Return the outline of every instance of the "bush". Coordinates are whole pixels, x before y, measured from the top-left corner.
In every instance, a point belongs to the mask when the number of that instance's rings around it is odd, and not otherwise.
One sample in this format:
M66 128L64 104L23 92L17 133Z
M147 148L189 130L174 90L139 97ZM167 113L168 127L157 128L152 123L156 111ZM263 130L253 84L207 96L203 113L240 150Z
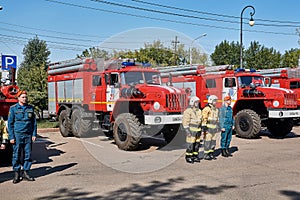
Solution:
M58 125L58 121L53 121L49 119L37 119L37 128L56 128L60 127Z

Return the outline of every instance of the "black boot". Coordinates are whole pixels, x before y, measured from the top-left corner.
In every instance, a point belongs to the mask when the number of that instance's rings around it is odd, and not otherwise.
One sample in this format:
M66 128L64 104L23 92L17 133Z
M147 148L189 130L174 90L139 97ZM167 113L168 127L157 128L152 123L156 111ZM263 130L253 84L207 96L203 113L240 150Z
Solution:
M205 155L204 153L204 159L207 160L212 160L211 155L210 157L210 153L206 153Z
M228 157L227 152L226 154L226 149L222 149L222 156L224 157Z
M194 162L194 161L191 156L186 156L185 158L187 163L189 163L193 164Z
M198 155L194 155L193 157L193 161L196 162L200 162L200 159Z
M21 181L20 172L21 171L15 171L14 174L13 184L19 183Z
M232 154L230 153L228 147L226 150L226 153L228 157L232 157Z
M210 151L209 155L212 160L216 160L217 159L212 151L211 153Z
M28 174L28 171L24 171L23 174L23 179L27 180L28 181L35 181L35 179Z

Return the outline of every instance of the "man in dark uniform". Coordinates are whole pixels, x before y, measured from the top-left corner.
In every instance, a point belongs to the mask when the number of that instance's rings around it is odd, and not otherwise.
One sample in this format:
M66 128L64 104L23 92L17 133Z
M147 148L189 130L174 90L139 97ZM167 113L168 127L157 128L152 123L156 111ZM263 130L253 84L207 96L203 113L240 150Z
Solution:
M35 140L37 135L37 127L36 120L33 107L27 103L27 92L20 90L17 95L18 97L18 103L10 107L8 119L8 126L9 138L10 142L13 146L13 151L12 164L13 170L15 174L13 181L14 184L21 181L21 163L23 163L23 169L24 171L22 175L22 179L29 181L34 181L34 178L29 175L28 172L30 170L32 163L31 156L32 144ZM23 157L20 156L23 151Z

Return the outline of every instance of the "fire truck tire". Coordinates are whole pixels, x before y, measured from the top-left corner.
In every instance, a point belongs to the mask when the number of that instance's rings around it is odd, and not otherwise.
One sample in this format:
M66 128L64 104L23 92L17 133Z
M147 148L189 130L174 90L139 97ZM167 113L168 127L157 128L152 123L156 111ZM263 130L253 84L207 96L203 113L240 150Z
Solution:
M294 123L293 124L293 119L271 119L273 120L269 120L267 127L269 131L273 136L281 138L285 136L290 133L293 127Z
M248 109L245 109L238 112L235 118L235 128L237 136L244 138L257 138L259 133L261 129L261 123L260 118L256 112L252 110Z
M116 143L119 149L126 150L133 150L137 148L140 140L141 138L141 125L135 115L128 113L123 113L118 116L115 121L113 128L113 136Z
M162 130L163 135L166 142L169 143L173 140L179 130L180 124L177 124L173 125L165 125L163 129Z
M91 121L90 120L86 120L82 119L82 110L78 109L75 109L72 113L71 119L72 131L73 135L77 137L83 137L87 135L92 129Z
M67 110L63 110L63 112L62 110L59 116L59 127L61 134L63 137L67 137L72 135L70 119L68 116Z

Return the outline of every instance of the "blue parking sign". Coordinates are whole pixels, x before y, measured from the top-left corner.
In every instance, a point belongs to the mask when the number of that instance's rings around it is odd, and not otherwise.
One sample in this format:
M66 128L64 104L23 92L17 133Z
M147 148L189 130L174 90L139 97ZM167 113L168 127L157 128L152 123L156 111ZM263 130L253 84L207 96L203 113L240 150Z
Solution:
M2 64L2 69L5 70L9 70L11 68L15 68L16 70L17 66L17 56L9 55L3 55L1 56Z

